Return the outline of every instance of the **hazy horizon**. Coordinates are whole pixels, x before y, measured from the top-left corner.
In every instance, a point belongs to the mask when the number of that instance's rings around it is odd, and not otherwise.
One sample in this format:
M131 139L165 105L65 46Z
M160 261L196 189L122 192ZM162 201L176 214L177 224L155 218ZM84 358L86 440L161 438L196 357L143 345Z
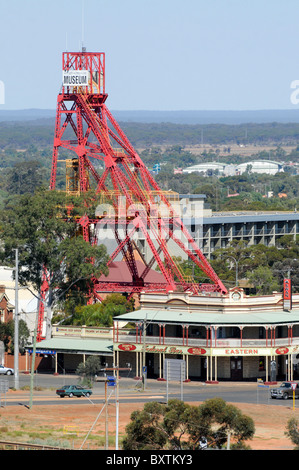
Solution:
M256 123L254 124L275 122L282 123L299 123L299 110L240 110L176 110L172 111L164 110L117 110L110 110L114 116L118 121L127 122L153 123L166 122L178 124L195 125L221 124L234 125ZM0 110L0 122L15 121L25 121L41 119L55 119L56 109L49 109L27 108L29 109L11 110Z
M299 109L299 102L290 100L297 87L299 99L299 62L298 57L299 31L297 19L298 1L292 0L287 2L259 0L244 2L237 0L186 0L183 4L178 0L108 0L83 0L42 2L38 0L12 0L8 2L0 0L1 9L0 24L1 63L0 74L0 98L2 90L5 97L5 102L0 101L0 110L11 110L37 108L42 109L55 109L57 98L62 82L61 56L63 51L80 51L83 45L87 51L105 52L106 61L106 90L108 97L106 104L112 110L184 111L195 110L223 111Z

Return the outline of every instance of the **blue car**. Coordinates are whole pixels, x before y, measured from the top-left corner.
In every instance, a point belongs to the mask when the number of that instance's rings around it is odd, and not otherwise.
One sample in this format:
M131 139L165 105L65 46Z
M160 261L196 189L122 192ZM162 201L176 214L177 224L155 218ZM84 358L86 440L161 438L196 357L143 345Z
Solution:
M67 396L72 397L79 397L83 396L88 397L92 394L92 391L81 386L77 385L66 385L61 388L57 390L56 389L56 394L63 398L63 397Z

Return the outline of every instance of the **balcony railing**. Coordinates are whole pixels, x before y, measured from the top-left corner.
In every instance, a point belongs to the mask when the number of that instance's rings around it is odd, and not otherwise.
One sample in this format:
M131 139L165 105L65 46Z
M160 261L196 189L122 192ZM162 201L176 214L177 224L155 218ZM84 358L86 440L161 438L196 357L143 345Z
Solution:
M201 347L220 347L218 348L229 347L233 348L240 347L254 347L258 348L267 347L277 347L291 345L299 345L299 337L271 338L256 339L232 338L216 338L218 339L195 338L169 337L145 336L145 344L182 346ZM123 335L119 334L118 338L114 338L120 343L128 343L143 344L143 337L138 336L138 340L136 343L136 335Z

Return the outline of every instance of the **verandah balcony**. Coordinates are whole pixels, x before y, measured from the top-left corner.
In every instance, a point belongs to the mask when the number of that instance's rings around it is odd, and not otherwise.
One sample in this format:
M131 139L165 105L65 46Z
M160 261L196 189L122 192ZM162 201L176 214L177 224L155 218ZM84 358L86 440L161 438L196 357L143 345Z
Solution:
M146 344L162 345L185 346L207 348L211 347L216 348L225 348L229 347L234 348L239 347L254 347L258 348L269 347L278 347L295 345L299 345L299 337L295 337L290 335L282 338L269 335L268 337L260 339L258 338L253 339L243 338L205 338L175 337L145 336L145 338L142 336L117 334L113 341L120 343L128 343L143 344L144 340Z

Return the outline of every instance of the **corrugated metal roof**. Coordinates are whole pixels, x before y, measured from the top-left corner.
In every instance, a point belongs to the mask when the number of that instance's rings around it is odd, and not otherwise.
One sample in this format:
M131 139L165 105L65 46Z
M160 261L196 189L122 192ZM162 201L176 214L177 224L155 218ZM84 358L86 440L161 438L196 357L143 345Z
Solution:
M299 220L299 213L293 212L294 213L289 213L281 214L283 213L275 214L269 214L265 213L261 214L250 214L252 215L236 213L231 213L227 215L214 215L210 217L203 217L202 221L204 225L209 224L225 223L258 222L284 221L289 221L287 220L295 221Z
M107 355L112 355L113 345L113 340L93 339L74 338L60 337L54 337L48 340L44 340L38 343L37 344L37 349L50 350L54 350L58 352L66 352L71 351L72 353L76 352L80 354L83 353L97 353Z
M191 223L207 225L214 224L222 224L227 223L232 224L239 223L270 222L299 221L299 213L295 212L290 213L268 214L267 213L247 214L238 212L234 213L233 212L226 215L224 214L213 215L208 217L206 216L196 216L192 217L183 215L182 219L185 225L190 225Z
M164 309L159 310L142 309L128 313L115 317L114 320L128 322L135 322L145 320L151 322L161 322L171 324L179 324L184 323L188 324L215 325L267 325L276 324L299 323L299 310L292 310L291 312L281 311L264 311L245 313L240 312L232 313L205 312L181 310L176 311Z

